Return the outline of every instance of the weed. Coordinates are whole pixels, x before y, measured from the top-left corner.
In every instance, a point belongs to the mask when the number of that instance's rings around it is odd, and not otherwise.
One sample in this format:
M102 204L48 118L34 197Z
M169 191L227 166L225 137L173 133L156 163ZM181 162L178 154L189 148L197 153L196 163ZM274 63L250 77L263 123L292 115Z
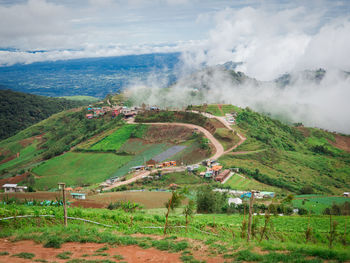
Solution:
M9 255L9 252L5 251L1 251L0 254L0 256Z
M70 259L70 256L73 254L71 252L67 251L65 252L63 252L55 256L58 258L61 259Z
M115 255L112 257L116 259L117 260L121 260L125 258L121 255L117 255L119 254Z
M35 257L35 254L26 252L22 252L17 254L12 255L12 257L15 257L27 259L31 259Z
M241 250L235 254L236 260L241 261L262 261L263 257L260 255L252 252L248 250Z
M102 247L96 250L95 252L101 252L105 251L109 249L107 246L103 246L105 247Z
M62 238L61 238L57 236L50 236L48 240L44 245L45 248L60 248L63 242Z
M44 259L35 259L34 262L48 263L48 261Z

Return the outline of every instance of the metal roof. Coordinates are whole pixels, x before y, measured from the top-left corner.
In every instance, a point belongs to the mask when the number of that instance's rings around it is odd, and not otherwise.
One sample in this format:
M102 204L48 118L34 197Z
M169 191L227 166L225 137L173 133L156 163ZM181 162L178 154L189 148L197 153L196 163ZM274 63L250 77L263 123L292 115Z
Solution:
M84 196L87 194L83 193L71 193L71 195L80 196Z
M5 184L1 187L6 187L13 188L17 187L17 184Z

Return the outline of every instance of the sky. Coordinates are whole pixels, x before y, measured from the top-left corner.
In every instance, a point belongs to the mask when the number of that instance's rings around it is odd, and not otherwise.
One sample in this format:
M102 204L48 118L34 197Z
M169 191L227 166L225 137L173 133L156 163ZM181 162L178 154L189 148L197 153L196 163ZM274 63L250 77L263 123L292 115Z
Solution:
M205 81L202 86L208 89L205 96L198 103L210 102L214 103L223 102L270 113L274 116L283 116L291 121L338 131L350 134L350 102L350 77L343 71L350 72L350 0L195 0L0 0L0 66L7 66L19 63L27 64L40 61L52 61L78 58L101 57L162 52L181 52L181 62L177 68L179 80L168 97L160 97L159 93L166 82L152 73L146 82L135 79L128 89L136 94L146 91L148 103L159 104L165 101L182 103L194 90L196 80L187 78L189 72L231 61L240 63L236 70L260 81L265 84L253 85L246 83L234 85L230 76L220 71L203 75L200 79ZM299 74L305 70L314 70L324 68L328 74L317 84ZM291 73L294 79L293 83L282 89L269 80L273 80L286 73Z
M350 69L350 52L346 51L350 45L350 1L324 0L293 1L277 0L239 0L233 1L215 0L63 0L0 0L0 65L7 65L64 59L110 56L159 52L182 52L186 66L213 65L231 61L243 62L239 70L262 80L271 79L285 72L307 68L328 67Z

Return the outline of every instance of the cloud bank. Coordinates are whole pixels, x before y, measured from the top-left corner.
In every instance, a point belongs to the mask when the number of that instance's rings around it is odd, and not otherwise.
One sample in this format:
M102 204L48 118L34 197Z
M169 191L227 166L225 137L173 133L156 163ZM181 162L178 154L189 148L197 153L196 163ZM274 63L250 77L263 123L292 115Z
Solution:
M183 53L179 81L168 91L164 91L162 81L152 75L146 83L137 83L128 88L137 103L144 102L150 105L157 105L162 107L173 106L182 107L189 104L214 103L230 103L243 107L249 106L258 111L270 113L275 117L291 122L302 122L308 126L314 126L339 132L350 133L350 119L348 115L350 108L348 101L350 97L350 76L343 71L350 71L350 53L347 49L350 45L350 26L349 17L345 16L332 19L325 21L321 19L324 14L323 10L311 13L306 8L298 8L282 10L272 13L265 10L248 7L237 10L229 8L214 14L215 28L209 32L209 38L199 46ZM237 82L237 77L232 78L231 73L215 66L228 61L241 62L236 69L259 81L244 78ZM327 72L321 80L311 79L305 74L299 73L305 70L315 70L323 67ZM292 81L286 87L281 87L273 81L286 72L290 72ZM189 76L188 73L204 68L208 68Z

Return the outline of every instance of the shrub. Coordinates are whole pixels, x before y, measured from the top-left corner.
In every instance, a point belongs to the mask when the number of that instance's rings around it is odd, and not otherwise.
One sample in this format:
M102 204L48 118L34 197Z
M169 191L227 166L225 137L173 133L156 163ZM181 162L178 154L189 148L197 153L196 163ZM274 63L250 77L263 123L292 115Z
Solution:
M62 238L57 236L50 236L48 240L44 245L45 248L60 248L63 242Z

